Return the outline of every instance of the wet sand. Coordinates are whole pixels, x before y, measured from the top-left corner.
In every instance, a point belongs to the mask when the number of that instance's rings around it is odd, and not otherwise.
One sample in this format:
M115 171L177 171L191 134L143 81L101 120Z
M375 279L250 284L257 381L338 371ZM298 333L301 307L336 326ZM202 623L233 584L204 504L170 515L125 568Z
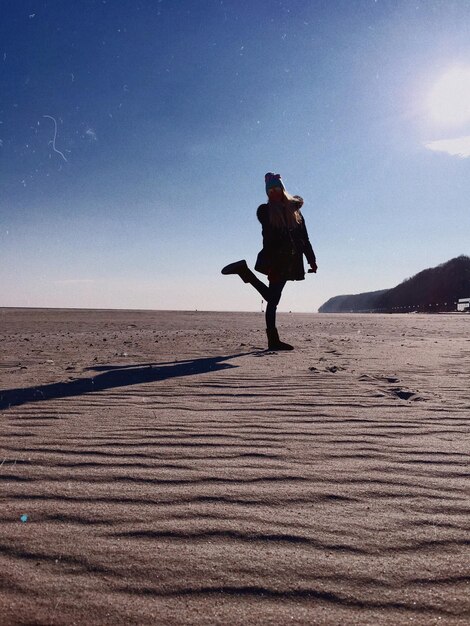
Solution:
M294 353L266 352L263 315L244 313L30 310L1 309L0 314L0 624L466 624L470 623L469 472L470 444L470 315L279 315L280 337L296 345Z

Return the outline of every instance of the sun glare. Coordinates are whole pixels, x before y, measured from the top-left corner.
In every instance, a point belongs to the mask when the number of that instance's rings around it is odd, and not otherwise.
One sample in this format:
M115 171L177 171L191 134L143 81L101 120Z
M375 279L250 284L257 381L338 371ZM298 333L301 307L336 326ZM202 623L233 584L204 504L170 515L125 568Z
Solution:
M454 67L441 76L433 86L429 95L428 104L429 112L434 121L444 125L455 126L461 126L470 120L470 67Z

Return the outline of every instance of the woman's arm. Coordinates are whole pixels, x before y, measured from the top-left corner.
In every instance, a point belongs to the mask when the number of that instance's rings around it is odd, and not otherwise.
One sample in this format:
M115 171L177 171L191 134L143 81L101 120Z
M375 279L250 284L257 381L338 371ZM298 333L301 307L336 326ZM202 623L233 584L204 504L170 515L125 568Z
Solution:
M303 252L313 272L317 271L316 257L311 244L309 238L306 226L304 220L302 220L302 235L304 246Z
M267 253L275 253L279 248L282 242L282 233L271 226L268 213L269 211L267 204L263 204L258 207L257 213L257 217L262 226L263 247Z

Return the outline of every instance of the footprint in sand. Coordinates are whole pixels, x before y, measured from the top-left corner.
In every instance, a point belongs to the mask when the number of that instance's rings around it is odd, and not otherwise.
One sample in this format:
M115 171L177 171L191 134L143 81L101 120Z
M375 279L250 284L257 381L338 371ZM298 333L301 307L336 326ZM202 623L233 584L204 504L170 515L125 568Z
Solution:
M402 387L395 386L384 390L381 390L379 395L383 397L388 395L401 400L408 401L423 401L426 399L419 395L418 392ZM388 376L363 374L357 378L363 382L384 382L395 385L400 382L399 378L393 375ZM374 397L378 397L376 394Z
M410 390L399 388L392 388L388 391L390 391L391 395L402 400L409 401L407 400L414 401L421 401L425 400L415 392Z

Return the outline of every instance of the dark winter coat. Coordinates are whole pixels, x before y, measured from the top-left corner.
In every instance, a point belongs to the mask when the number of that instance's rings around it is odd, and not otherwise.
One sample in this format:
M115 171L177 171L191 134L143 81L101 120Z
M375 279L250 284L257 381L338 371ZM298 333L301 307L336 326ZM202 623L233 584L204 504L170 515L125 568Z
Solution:
M287 225L281 229L273 227L269 218L269 204L263 204L258 207L257 214L258 219L262 225L263 248L259 255L255 269L268 275L269 281L290 280L304 280L305 274L303 259L304 254L310 265L316 264L316 259L308 235L303 216L300 224L288 230Z

